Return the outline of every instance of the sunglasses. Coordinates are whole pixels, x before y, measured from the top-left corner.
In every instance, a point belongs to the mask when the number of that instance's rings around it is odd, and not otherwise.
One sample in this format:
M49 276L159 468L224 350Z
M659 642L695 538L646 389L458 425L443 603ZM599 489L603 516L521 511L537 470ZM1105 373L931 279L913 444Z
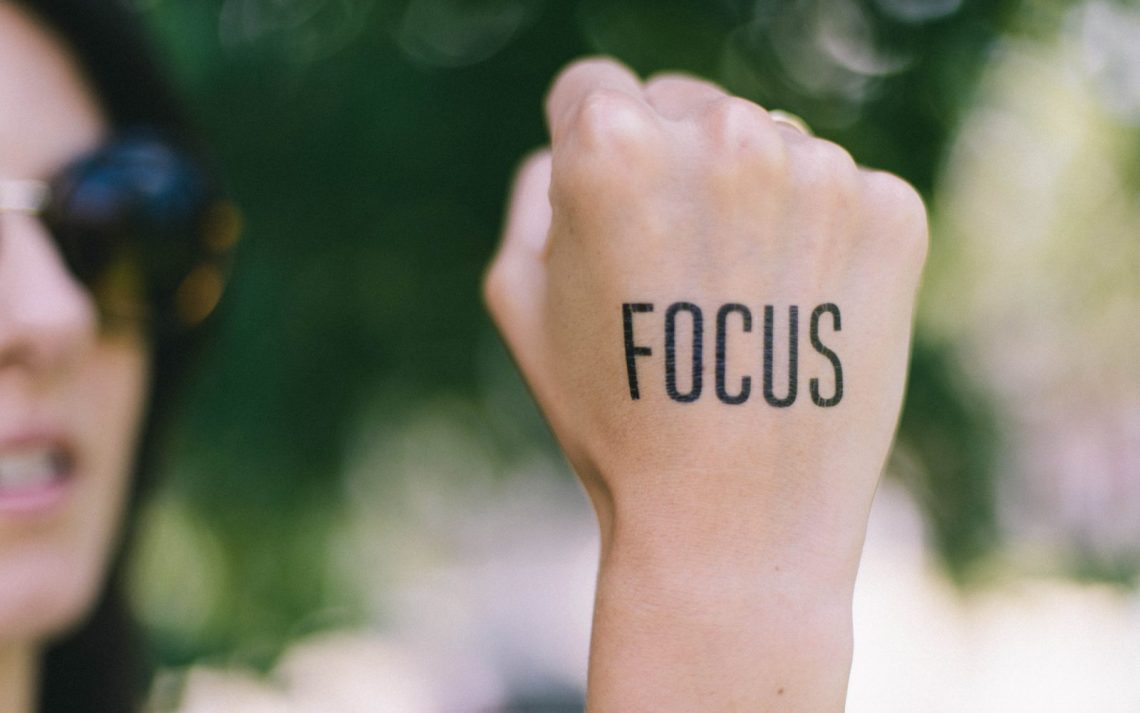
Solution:
M74 161L48 182L0 179L0 213L11 212L37 216L48 229L66 266L94 297L105 329L125 324L142 325L157 336L186 331L205 320L215 308L223 292L232 249L240 235L240 215L232 203L224 198L200 164L157 132L138 130L122 133L93 152Z

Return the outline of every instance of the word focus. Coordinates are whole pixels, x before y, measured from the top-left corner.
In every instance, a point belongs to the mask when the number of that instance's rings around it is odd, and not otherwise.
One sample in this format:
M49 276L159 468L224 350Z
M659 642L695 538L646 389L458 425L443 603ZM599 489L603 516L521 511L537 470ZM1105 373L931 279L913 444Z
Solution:
M670 398L681 403L695 402L702 396L704 369L704 315L700 307L690 302L674 302L664 312L665 372L665 390ZM726 358L728 339L743 339L753 331L753 314L747 306L739 303L727 303L717 309L715 320L715 395L724 404L737 405L745 402L751 397L752 377L744 374L734 385L727 383L728 366ZM792 305L788 307L787 383L782 389L782 395L777 395L774 378L776 311L772 304L763 307L762 367L764 400L772 407L785 408L795 404L798 393L799 306ZM813 376L808 382L811 401L818 407L835 407L843 398L843 368L838 355L821 340L820 331L822 318L828 314L832 333L841 331L841 316L839 307L834 302L817 305L811 312L808 327L810 346L830 363L834 374L834 393L826 397L820 393L820 380ZM625 358L631 399L639 400L638 357L653 357L652 348L638 344L635 328L646 329L647 316L637 319L636 315L655 312L653 303L622 303ZM684 340L691 344L690 377L688 391L678 389L677 338L678 318L684 312L692 337Z

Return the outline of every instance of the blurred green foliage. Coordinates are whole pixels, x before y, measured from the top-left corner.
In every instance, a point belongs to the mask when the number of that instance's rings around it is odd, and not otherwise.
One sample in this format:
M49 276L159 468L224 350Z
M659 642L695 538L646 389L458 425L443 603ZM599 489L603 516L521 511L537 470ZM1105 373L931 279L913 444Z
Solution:
M506 455L542 429L534 408L505 416L494 411L506 359L478 299L479 277L495 246L511 170L525 152L545 143L540 101L556 70L578 55L612 53L644 74L675 68L707 76L762 104L799 113L821 135L844 144L862 164L896 171L929 195L937 169L988 53L1009 22L1014 0L912 1L579 0L340 0L150 0L142 9L248 223L217 343L185 408L184 426L173 446L169 489L223 536L230 601L210 641L164 641L162 655L171 662L263 643L252 658L263 662L312 613L345 603L322 579L320 544L312 537L336 517L346 440L363 408L380 400L386 418L398 423L419 401L441 395L465 397L487 411L486 437ZM995 542L992 442L997 436L984 400L959 387L952 360L920 338L900 438L925 465L913 486L925 505L947 564L960 575Z

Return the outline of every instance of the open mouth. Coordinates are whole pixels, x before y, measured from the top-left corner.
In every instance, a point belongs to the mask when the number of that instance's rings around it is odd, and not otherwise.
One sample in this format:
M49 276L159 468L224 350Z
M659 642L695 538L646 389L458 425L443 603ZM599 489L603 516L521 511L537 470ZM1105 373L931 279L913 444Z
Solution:
M73 472L73 458L68 450L60 444L39 444L11 448L0 451L0 510L36 510L48 506L62 494L63 486Z

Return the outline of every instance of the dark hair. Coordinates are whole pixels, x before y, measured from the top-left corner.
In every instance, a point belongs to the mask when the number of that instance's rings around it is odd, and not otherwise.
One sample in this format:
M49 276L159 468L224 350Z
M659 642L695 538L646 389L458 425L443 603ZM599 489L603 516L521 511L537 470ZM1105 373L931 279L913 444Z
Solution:
M125 523L104 584L90 615L77 627L49 646L42 661L40 685L40 713L127 713L139 709L150 682L152 668L139 633L126 607L123 589L124 566L139 504L157 460L159 439L172 398L201 345L202 329L193 332L163 337L153 344L152 380L142 433L135 459L135 472ZM17 4L34 16L67 47L96 96L113 129L138 126L152 127L188 146L195 146L186 120L158 66L136 16L116 0L17 0Z

